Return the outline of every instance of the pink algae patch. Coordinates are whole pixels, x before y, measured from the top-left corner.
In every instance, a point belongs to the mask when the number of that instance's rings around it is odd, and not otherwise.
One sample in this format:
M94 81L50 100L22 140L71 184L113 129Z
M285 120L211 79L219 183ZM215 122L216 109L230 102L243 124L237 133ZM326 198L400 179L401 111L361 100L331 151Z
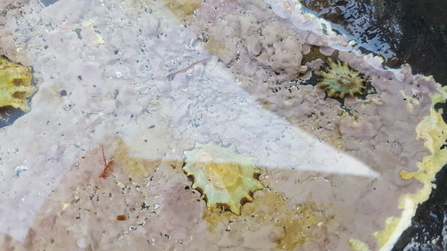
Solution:
M373 126L369 121L362 117L357 117L357 118L350 116L344 116L340 121L340 131L343 136L349 136L360 140L369 139L373 138L377 133Z
M129 151L124 143L119 139L110 139L103 143L105 155L109 157L108 163L113 162L113 172L105 178L99 177L104 171L104 161L102 153L102 146L98 146L89 151L73 165L48 197L38 213L28 233L25 245L29 250L75 250L79 249L88 250L123 250L123 248L132 248L132 250L171 250L178 246L188 242L193 228L201 218L202 213L198 193L190 189L184 189L189 185L180 168L172 169L179 163L164 162L160 160L143 159L129 157ZM164 179L168 175L174 182L167 183Z

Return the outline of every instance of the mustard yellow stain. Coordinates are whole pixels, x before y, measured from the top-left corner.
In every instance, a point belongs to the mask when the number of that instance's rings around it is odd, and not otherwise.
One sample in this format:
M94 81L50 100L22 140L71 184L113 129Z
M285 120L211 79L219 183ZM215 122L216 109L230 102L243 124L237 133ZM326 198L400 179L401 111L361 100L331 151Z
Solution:
M384 246L386 242L387 242L389 238L395 231L399 223L400 219L398 218L392 217L388 217L385 221L385 229L381 231L373 233L373 236L378 239L380 248L381 247Z
M182 18L186 18L190 15L193 14L196 9L200 8L201 4L201 0L164 0L164 4L178 17Z
M204 48L211 52L215 53L216 54L229 54L230 52L226 47L224 42L223 42L212 37L209 37L205 44L204 43Z
M142 158L130 157L129 154L130 149L124 141L120 138L115 138L113 143L109 144L113 150L113 155L105 157L111 159L108 161L114 161L114 165L112 165L112 168L119 168L126 172L128 176L134 179L145 178L149 177L161 163L161 159L146 159Z
M359 240L351 238L348 243L348 247L351 249L358 251L370 251L370 250L367 244L364 243Z
M219 224L224 224L230 226L232 231L239 231L242 233L246 228L250 228L250 224L259 226L274 225L277 229L281 229L281 233L277 237L275 241L278 249L287 250L292 250L303 245L307 242L311 242L315 241L316 236L326 236L327 232L326 226L332 223L333 219L325 215L324 210L321 210L314 202L298 205L293 207L288 205L282 195L270 189L266 189L256 193L254 202L245 204L240 216L227 212L222 212L218 210L206 211L203 218L209 223L208 228L210 232L214 231ZM238 228L234 226L240 223L244 224Z

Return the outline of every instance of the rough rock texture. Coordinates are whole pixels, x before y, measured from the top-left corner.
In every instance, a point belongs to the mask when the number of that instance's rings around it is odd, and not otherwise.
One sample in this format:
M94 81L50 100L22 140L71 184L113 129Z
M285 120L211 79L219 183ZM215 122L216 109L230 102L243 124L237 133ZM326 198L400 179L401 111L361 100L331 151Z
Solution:
M429 154L422 141L416 138L416 126L428 114L431 103L429 95L435 92L434 80L412 75L409 65L399 69L383 69L380 59L352 49L346 37L336 34L327 23L301 11L293 1L273 1L270 5L257 1L208 1L193 12L188 4L164 6L160 1L82 1L61 0L48 6L32 0L27 4L7 12L0 42L5 54L26 65L33 65L39 89L32 101L33 110L13 125L0 129L0 157L1 179L0 230L6 238L0 243L8 248L20 242L30 249L58 250L64 246L74 249L121 250L125 248L160 250L168 249L187 250L255 249L262 250L346 250L352 238L362 241L374 250L380 245L371 233L385 229L385 218L400 216L399 199L404 194L417 192L422 185L414 179L403 180L400 175L401 170L415 171L417 162ZM185 151L210 141L235 146L238 152L258 159L263 173L260 179L267 189L253 193L254 202L243 205L240 216L218 210L208 211L198 192L193 189L182 169ZM315 87L314 72L321 69L329 57L339 59L367 77L375 93L367 93L361 98L332 99L321 89Z

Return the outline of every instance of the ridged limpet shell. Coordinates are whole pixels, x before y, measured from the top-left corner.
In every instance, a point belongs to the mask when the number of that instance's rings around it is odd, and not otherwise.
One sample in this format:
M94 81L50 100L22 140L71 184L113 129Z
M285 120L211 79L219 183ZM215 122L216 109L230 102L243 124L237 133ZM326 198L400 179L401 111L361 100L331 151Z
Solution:
M32 76L30 67L23 66L12 62L6 58L0 55L0 107L11 106L15 108L20 109L25 112L29 112L30 108L28 104L29 98L37 91L36 87L32 86Z
M316 86L326 91L329 97L334 97L345 98L345 96L354 96L357 94L362 94L362 90L366 88L364 85L365 80L361 77L359 72L350 69L347 62L342 63L339 61L336 63L329 58L328 60L329 66L327 69L327 72L316 72L315 74L323 77L323 80Z
M183 168L187 175L193 178L193 183L192 188L199 190L202 194L202 199L206 200L208 210L212 210L218 207L229 210L237 215L241 215L241 207L243 203L253 201L252 193L257 190L261 190L265 188L258 178L262 171L257 166L258 160L245 153L241 154L237 153L235 146L224 147L213 142L205 144L196 143L194 150L184 152L186 160Z

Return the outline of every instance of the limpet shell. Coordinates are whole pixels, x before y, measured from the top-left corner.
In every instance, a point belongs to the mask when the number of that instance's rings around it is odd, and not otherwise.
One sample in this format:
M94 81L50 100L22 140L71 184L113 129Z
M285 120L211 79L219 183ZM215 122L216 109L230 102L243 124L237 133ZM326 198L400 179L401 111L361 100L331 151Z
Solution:
M194 179L192 187L202 192L202 199L206 200L208 210L212 210L218 207L229 210L235 214L240 216L242 204L253 201L252 195L254 191L264 189L264 185L259 181L258 177L262 173L261 169L257 168L257 159L245 153L241 154L237 153L235 146L223 147L214 142L210 142L206 144L196 143L194 150L184 152L186 160L183 168L187 175Z
M350 69L347 62L342 63L339 61L336 63L329 58L328 60L329 66L326 70L328 72L316 72L316 75L322 76L323 80L316 86L326 91L329 97L335 97L344 98L349 96L353 96L362 94L362 90L366 88L364 85L365 80L361 77L359 72Z
M30 108L28 104L29 98L38 90L32 84L32 76L30 67L23 66L10 61L6 58L0 55L0 107L11 106L15 108L20 109L25 112L29 112Z

